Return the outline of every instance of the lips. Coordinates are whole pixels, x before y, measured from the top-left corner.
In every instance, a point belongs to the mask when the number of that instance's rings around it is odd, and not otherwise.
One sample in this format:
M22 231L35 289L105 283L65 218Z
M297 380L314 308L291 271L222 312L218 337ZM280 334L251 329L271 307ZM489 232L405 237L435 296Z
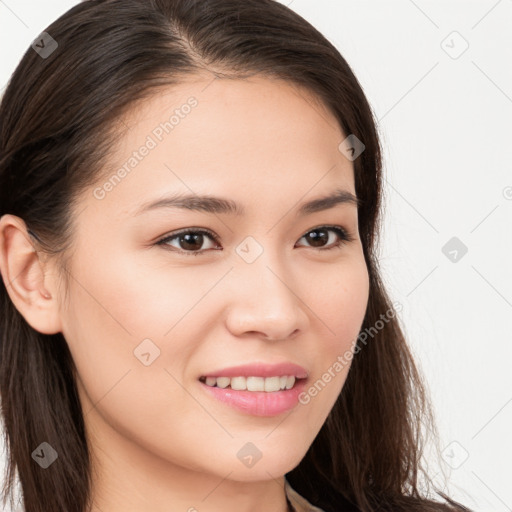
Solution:
M294 376L298 379L303 379L308 377L308 371L301 366L290 362L285 362L276 364L266 363L255 363L214 370L200 376L201 381L208 377L249 377L254 376L259 377L290 376Z
M222 407L229 407L241 413L257 416L267 417L276 416L291 410L297 406L299 402L299 397L304 390L308 379L303 378L296 381L291 389L264 391L235 390L228 387L224 388L215 386L211 386L200 381L199 383L200 389L206 393L209 397L222 404ZM219 377L219 379L228 379L228 377ZM250 371L254 370L252 367Z

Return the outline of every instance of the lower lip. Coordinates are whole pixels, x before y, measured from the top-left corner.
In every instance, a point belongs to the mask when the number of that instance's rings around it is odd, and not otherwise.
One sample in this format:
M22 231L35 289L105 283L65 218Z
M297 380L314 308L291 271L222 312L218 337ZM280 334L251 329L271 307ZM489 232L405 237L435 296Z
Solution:
M291 409L297 405L300 393L304 390L307 379L297 379L292 389L272 392L256 392L244 390L234 390L230 388L222 388L209 386L200 381L201 386L215 398L245 413L257 416L262 416L266 417L279 415Z

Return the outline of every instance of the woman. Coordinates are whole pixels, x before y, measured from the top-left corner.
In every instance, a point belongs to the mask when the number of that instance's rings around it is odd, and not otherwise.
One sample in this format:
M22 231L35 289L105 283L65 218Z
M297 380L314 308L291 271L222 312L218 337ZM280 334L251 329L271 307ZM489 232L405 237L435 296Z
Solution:
M0 200L1 340L0 387L8 453L7 496L18 473L26 512L143 511L451 511L467 509L439 492L445 504L421 493L422 422L436 432L424 388L396 318L396 311L380 281L376 251L381 191L381 152L371 109L355 76L339 52L312 26L288 8L272 0L88 0L71 9L46 29L24 56L9 82L0 107Z

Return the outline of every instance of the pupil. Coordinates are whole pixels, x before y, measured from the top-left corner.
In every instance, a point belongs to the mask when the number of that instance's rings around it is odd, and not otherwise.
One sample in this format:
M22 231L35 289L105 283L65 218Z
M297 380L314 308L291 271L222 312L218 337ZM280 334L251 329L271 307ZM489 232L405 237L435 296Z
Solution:
M312 231L307 235L310 239L310 244L311 242L313 246L320 246L323 244L317 244L318 240L326 242L328 241L328 235L326 230L322 230L318 229L313 231ZM314 234L317 233L322 234L318 236Z
M184 244L183 248L186 249L197 249L201 247L202 243L202 239L203 235L201 234L184 234L186 235L182 235L180 241L185 243ZM194 246L194 241L196 244L196 246ZM192 239L192 242L189 240ZM199 239L199 244L198 242ZM187 246L188 243L188 248Z

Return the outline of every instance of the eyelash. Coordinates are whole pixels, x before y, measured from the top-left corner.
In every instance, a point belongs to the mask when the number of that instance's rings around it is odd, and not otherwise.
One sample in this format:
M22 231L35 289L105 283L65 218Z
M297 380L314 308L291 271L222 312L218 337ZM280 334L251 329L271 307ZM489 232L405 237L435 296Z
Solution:
M326 248L318 248L319 251L326 251L338 248L340 248L347 243L356 240L345 229L340 226L332 225L326 225L317 227L311 229L307 232L301 238L314 231L319 231L325 229L329 231L334 231L340 239L338 242ZM217 236L209 230L203 228L199 229L188 228L177 232L172 233L157 241L154 245L163 246L167 249L165 246L166 243L184 234L195 234L208 235L217 245L219 242ZM186 251L174 248L169 249L170 250L188 256L199 256L208 250L194 251Z

